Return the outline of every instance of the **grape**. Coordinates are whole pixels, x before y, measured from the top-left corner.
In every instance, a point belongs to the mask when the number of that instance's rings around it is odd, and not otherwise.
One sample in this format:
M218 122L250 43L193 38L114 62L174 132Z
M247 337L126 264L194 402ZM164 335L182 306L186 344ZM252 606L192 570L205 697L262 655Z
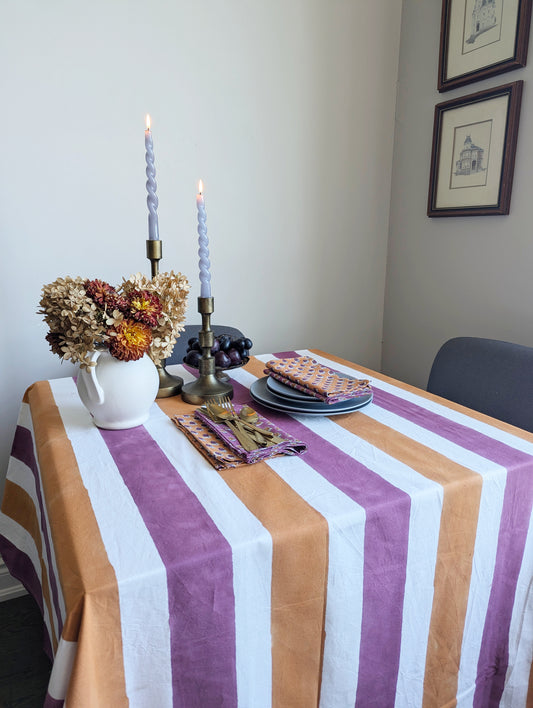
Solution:
M218 336L219 345L221 350L226 352L230 349L231 345L231 337L226 334L222 334Z
M223 369L228 367L232 364L230 357L223 351L218 351L215 355L215 365Z
M240 352L235 348L231 348L228 353L228 356L231 362L231 365L237 365L242 363L242 360Z
M229 333L223 333L214 338L211 353L215 359L215 364L218 368L223 369L230 367L241 366L244 360L249 358L249 351L253 346L252 342L249 338L242 336L234 338ZM197 368L202 355L202 349L200 345L199 336L193 336L188 341L187 352L184 358L185 363Z
M200 353L195 350L190 350L186 355L184 359L185 363L195 368L198 368L201 357Z
M233 342L233 347L239 351L240 352L244 349L246 348L245 343L245 338L241 337L240 337Z

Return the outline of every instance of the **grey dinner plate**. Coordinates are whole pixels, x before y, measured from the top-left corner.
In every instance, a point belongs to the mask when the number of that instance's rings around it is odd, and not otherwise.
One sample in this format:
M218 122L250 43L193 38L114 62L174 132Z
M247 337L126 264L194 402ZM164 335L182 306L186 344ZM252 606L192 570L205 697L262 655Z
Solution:
M253 399L264 406L281 412L325 416L351 412L356 410L368 404L372 401L373 396L372 391L368 394L334 404L327 404L320 401L312 400L308 401L285 399L285 400L274 394L269 388L267 384L268 375L255 381L250 388L250 392Z

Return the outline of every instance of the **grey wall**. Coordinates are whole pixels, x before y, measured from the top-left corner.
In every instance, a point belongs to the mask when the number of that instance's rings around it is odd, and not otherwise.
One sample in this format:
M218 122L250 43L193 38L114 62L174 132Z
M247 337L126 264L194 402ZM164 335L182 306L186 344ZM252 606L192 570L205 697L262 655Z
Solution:
M533 49L529 54L529 66L493 78L440 94L436 89L441 5L440 0L404 0L403 10L397 104L383 343L383 368L385 372L419 386L425 387L433 358L441 344L450 337L468 335L502 339L533 346L533 233L533 182L531 178L533 143ZM434 106L440 102L520 79L525 80L510 215L460 218L428 218L426 214Z

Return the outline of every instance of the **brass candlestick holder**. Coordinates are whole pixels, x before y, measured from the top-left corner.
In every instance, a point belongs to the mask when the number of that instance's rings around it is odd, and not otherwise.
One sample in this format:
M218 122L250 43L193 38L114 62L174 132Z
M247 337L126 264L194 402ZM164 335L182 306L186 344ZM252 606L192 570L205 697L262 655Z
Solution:
M165 364L165 360L156 367L159 375L159 386L158 393L156 398L161 398L170 397L179 394L183 385L183 378L173 375L166 371ZM147 257L151 262L151 275L152 279L159 274L159 261L162 257L162 243L160 239L146 240L146 249Z
M210 319L214 309L214 297L198 297L198 310L202 318L202 328L199 334L199 341L202 351L202 356L199 363L199 377L193 382L184 385L181 394L183 401L196 405L201 405L208 399L224 396L233 397L233 388L229 380L223 381L216 377L215 360L211 352L214 341L214 335L210 325Z

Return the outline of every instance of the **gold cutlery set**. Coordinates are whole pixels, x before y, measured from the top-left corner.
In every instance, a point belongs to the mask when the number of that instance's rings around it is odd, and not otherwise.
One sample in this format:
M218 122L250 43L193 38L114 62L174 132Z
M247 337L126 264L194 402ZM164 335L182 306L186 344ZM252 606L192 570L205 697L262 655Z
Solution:
M284 440L270 430L255 425L259 418L258 413L245 404L241 409L238 414L228 396L223 396L216 399L208 399L200 410L214 422L226 424L246 451L249 451L278 444Z

